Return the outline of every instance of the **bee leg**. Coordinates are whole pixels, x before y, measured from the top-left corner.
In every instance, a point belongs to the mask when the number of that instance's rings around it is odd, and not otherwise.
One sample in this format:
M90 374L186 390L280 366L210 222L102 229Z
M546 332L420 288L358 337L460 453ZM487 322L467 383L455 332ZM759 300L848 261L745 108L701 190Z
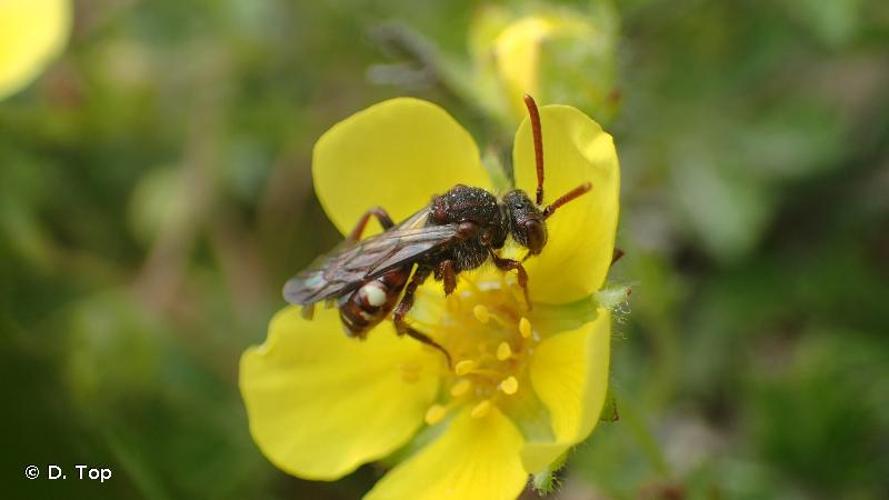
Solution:
M490 254L494 263L498 269L508 272L513 269L517 271L519 285L523 290L525 301L529 311L532 307L532 304L530 300L528 289L528 278L527 273L520 261L500 257L490 250Z
M427 335L414 329L406 324L403 319L395 321L396 328L399 330L399 334L405 334L422 343L430 346L441 352L445 357L449 369L453 368L452 358L446 349Z
M367 211L360 217L358 222L347 238L350 241L358 241L360 238L371 216L375 216L384 230L386 230L394 226L394 223L386 211L381 207L373 207Z
M415 293L417 289L428 277L432 271L430 267L420 266L419 267L406 287L404 295L396 307L393 314L393 320L396 330L399 335L407 335L442 352L446 358L449 368L452 368L452 360L450 355L447 350L427 335L412 328L405 320L405 316L413 306Z
M302 307L301 311L301 315L304 319L308 320L312 320L314 316L315 307L315 303L311 303L313 304L308 304Z
M436 273L443 280L445 296L450 295L455 290L456 286L457 273L456 272L454 262L451 260L444 260L439 265Z

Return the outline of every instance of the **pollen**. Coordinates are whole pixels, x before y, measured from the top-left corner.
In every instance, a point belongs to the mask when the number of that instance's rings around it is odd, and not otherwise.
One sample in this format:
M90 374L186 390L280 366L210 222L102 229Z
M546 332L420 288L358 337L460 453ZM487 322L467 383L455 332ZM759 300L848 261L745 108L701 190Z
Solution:
M530 321L524 315L519 322L519 332L523 338L528 338L531 336L532 330Z
M429 407L425 414L424 421L429 425L433 425L441 421L445 417L447 413L447 409L445 406L438 404L434 404Z
M476 418L482 418L490 412L492 405L490 400L486 399L480 402L473 407L470 413L471 417Z
M512 355L512 350L509 344L504 341L499 344L497 348L496 354L497 360L503 361L509 359Z
M473 314L478 321L483 324L487 324L490 320L490 313L487 307L481 304L473 306Z
M514 274L492 269L463 274L456 290L443 303L440 293L419 296L416 310L422 310L424 300L436 300L426 317L437 317L427 324L428 333L436 339L456 362L451 369L441 364L442 390L440 403L427 410L425 419L427 423L440 421L457 408L467 410L473 418L482 418L494 408L517 408L525 406L525 398L534 397L531 390L522 390L536 346L541 340L532 327L533 316L529 318L529 309L522 290L516 281ZM405 377L412 378L412 371L402 371ZM417 379L428 374L418 371Z
M508 395L512 395L517 393L519 387L519 383L515 376L511 376L501 381L498 387L502 392Z
M477 362L471 359L467 359L459 362L455 365L455 373L459 376L465 375L469 373L474 370L477 366Z
M454 397L459 397L467 393L471 388L472 384L469 380L464 378L465 379L460 379L452 386L450 390L450 394Z

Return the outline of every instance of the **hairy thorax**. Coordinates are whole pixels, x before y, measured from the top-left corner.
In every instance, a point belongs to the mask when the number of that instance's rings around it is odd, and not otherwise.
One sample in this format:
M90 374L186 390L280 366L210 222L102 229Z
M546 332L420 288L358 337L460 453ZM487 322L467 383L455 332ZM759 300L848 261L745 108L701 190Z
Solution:
M489 249L501 249L506 239L508 226L496 197L484 189L462 185L457 185L444 194L432 199L432 212L429 224L446 224L455 223L460 224L464 239L455 243L441 253L454 262L457 271L475 269L487 260Z

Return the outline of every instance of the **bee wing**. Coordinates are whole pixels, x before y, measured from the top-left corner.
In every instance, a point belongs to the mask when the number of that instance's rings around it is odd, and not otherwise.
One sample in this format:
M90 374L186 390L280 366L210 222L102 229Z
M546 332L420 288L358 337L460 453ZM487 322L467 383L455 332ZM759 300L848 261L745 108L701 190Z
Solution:
M390 250L382 259L374 263L366 277L371 278L378 276L387 271L409 262L414 262L420 257L454 240L458 233L458 224L446 224L399 231L391 236L399 241L389 245L382 241L375 242L370 246L389 246Z
M416 261L420 257L453 240L457 235L457 224L425 226L429 209L424 209L400 224L382 233L354 243L348 242L320 258L308 268L285 283L283 293L285 300L294 304L305 305L340 296L393 268Z

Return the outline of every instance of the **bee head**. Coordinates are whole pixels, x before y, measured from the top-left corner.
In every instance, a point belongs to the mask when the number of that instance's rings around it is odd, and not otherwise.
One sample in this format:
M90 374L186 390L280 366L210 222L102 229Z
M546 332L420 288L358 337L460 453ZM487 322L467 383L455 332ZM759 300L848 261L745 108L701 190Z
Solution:
M547 231L544 212L538 208L536 204L532 202L524 191L514 190L507 193L504 197L504 204L508 215L510 232L515 241L529 249L531 255L537 255L542 251L547 241Z
M547 241L546 219L553 215L558 208L590 191L593 186L588 182L584 182L544 207L543 203L544 195L544 162L543 141L540 116L537 104L531 96L525 95L524 100L529 113L534 151L537 182L536 197L536 203L533 203L525 192L520 190L512 190L504 196L503 204L508 215L510 232L517 242L529 249L529 255L539 255Z

